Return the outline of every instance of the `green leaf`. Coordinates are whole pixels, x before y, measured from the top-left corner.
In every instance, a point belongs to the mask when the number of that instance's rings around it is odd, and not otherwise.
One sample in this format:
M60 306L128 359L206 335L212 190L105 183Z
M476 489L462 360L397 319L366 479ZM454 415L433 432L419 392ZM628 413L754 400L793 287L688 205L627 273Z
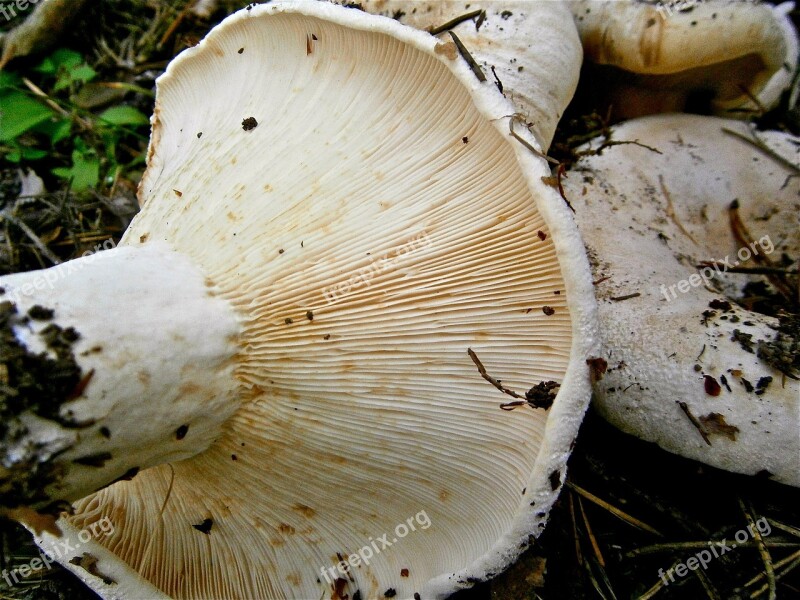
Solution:
M56 76L56 81L53 87L53 91L58 91L68 88L77 82L84 83L93 79L97 74L93 68L87 65L81 54L71 50L63 49L59 49L54 52L37 66L35 70L44 74Z
M85 83L96 77L96 71L87 65L84 64L67 70L60 70L55 84L52 90L57 91L69 88L76 83Z
M59 67L55 64L50 57L47 57L38 65L33 69L34 71L45 74L54 75Z
M71 81L68 75L60 75L57 80L53 87L53 91L60 91L69 88Z
M48 152L44 150L22 146L21 149L21 158L24 160L38 160L43 158L47 156Z
M113 129L107 129L101 133L101 136L103 144L105 157L108 161L110 165L116 164L116 156L117 144L119 140L119 130Z
M25 146L15 146L4 154L3 158L7 161L15 164L19 163L23 160L31 161L38 160L45 157L48 153L45 151L27 147Z
M96 77L97 73L93 68L88 65L84 64L71 70L70 74L73 81L79 81L84 83L89 81Z
M72 122L68 119L54 119L40 124L31 130L49 137L51 145L54 145L70 136L72 127Z
M6 142L14 139L28 130L52 117L54 113L50 108L33 99L23 92L12 91L7 93L0 94L0 142Z
M73 50L63 48L59 48L51 54L51 58L58 67L63 67L69 69L73 68L84 62L83 58L81 54Z
M73 165L69 168L63 167L52 169L52 173L59 177L72 180L71 186L74 191L81 191L95 186L99 180L99 171L100 163L98 158L94 152L90 150L86 150L77 146L84 146L78 143L81 140L76 140L76 148L72 154Z
M55 51L38 65L35 70L42 73L49 74L56 74L59 69L63 68L68 70L78 66L84 62L83 57L77 52L62 48Z
M21 78L17 74L6 71L0 71L0 91L19 86L21 83Z
M109 108L101 113L98 117L102 120L113 125L125 126L126 125L136 126L149 124L149 119L140 111L132 107L124 105L120 105Z
M47 156L47 150L39 150L36 148L25 148L23 145L22 152L22 158L25 160L38 160Z
M61 118L54 118L37 125L30 129L31 132L41 134L50 140L51 145L54 145L70 136L72 128L72 123L69 119Z

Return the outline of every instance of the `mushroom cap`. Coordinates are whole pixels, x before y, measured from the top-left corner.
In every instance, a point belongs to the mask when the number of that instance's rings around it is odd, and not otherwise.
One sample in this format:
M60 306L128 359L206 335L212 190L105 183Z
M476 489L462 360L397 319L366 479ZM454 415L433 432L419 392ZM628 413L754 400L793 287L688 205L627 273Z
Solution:
M764 343L775 342L778 318L752 311L737 303L747 282L765 278L730 271L734 268L760 266L751 259L756 253L780 267L783 254L797 262L800 252L800 181L793 171L723 129L751 137L748 127L739 121L688 115L658 115L627 122L613 128L613 140L638 142L652 149L634 144L615 145L577 162L565 182L597 280L609 277L596 286L602 344L609 371L594 387L594 404L613 425L670 451L730 471L752 474L767 470L775 481L800 486L800 383L762 358ZM797 138L778 132L758 132L765 144L794 165L798 165ZM737 240L731 228L731 203L738 199L738 214L753 240L747 243ZM681 407L681 401L707 432L710 446ZM725 259L716 269L700 265ZM782 340L790 346L791 333ZM798 350L795 332L795 362Z
M589 267L572 215L556 191L541 180L550 173L544 161L508 135L511 106L491 82L479 83L463 59L449 56L437 39L388 19L322 2L256 4L227 18L198 45L177 57L159 80L148 166L139 190L143 206L121 243L135 248L158 240L190 258L207 277L215 295L235 307L243 329L234 373L241 384L241 404L214 445L192 459L148 469L77 502L74 515L61 520L62 536L73 537L107 517L115 532L93 538L80 548L99 557L98 572L113 571L116 587L60 560L106 597L142 597L154 587L175 598L315 598L348 595L440 598L502 570L540 533L564 477L566 461L591 393L586 362L594 343L594 304ZM505 396L482 378L467 352L471 347L491 375L519 393L544 380L561 383L551 409L500 410ZM328 582L324 571L371 547L373 555ZM43 547L57 540L49 533L39 534Z
M483 16L465 20L452 28L482 68L488 81L495 81L526 122L531 123L531 130L540 146L545 152L550 145L558 122L576 89L582 60L582 52L579 38L568 8L563 2L532 0L482 0L465 3L455 0L365 0L359 4L369 13L396 16L399 21L418 29L430 30L468 13L483 10ZM438 36L443 41L449 41L450 37L444 32Z
M570 3L587 60L615 67L627 73L621 77L606 72L603 76L618 86L612 101L622 117L632 117L655 112L681 111L698 94L710 96L712 109L717 114L731 118L746 117L761 109L773 107L791 83L797 66L798 38L788 14L795 4L788 2L775 7L746 0L719 0L654 3L642 0L623 2L600 0L580 0Z

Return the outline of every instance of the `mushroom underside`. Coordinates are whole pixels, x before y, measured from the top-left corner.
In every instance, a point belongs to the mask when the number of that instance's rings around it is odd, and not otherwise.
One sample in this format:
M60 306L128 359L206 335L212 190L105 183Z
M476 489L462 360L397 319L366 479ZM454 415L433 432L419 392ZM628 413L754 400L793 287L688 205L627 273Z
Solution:
M63 558L59 560L104 596L136 597L138 582L176 598L234 597L305 598L335 595L442 597L502 570L540 533L564 476L565 464L590 394L586 358L593 340L591 278L575 226L558 192L541 181L549 172L544 162L508 136L510 106L492 83L479 83L463 59L440 52L440 41L391 21L324 3L277 3L240 10L173 62L159 81L147 170L140 187L141 209L120 245L135 252L157 242L190 259L205 276L210 294L232 306L242 326L234 371L242 404L207 451L181 462L150 468L74 503L75 514L59 521L67 537L112 522L113 532L92 539L85 547L119 580L110 585ZM542 383L559 392L540 408L499 409L508 398L481 375L481 369L520 394ZM41 532L43 548L60 539Z

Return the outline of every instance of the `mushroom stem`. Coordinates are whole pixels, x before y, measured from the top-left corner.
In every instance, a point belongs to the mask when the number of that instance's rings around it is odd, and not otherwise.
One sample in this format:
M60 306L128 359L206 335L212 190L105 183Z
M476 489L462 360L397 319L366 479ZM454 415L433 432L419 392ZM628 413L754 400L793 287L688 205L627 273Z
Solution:
M29 506L42 507L58 501L72 501L149 466L185 459L203 451L220 435L222 425L237 407L237 389L232 364L239 325L228 302L215 296L204 275L186 257L157 242L140 248L120 247L65 263L56 267L0 278L0 477L0 507Z

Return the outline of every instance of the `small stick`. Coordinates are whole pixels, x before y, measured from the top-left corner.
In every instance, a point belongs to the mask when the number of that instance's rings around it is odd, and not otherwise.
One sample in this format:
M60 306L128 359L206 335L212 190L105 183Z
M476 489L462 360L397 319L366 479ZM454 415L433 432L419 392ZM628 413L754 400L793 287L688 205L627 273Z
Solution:
M467 20L480 16L485 13L484 9L478 9L454 18L439 26L428 29L431 35L436 35L445 31L447 31Z
M81 396L92 379L96 370L92 368L85 374L66 398L67 402L74 400Z
M580 565L584 564L583 556L577 526L577 520L575 515L574 500L575 494L569 494L569 507L572 525L573 538L574 540L577 563Z
M480 82L486 82L486 77L481 68L469 52L454 31L448 31L461 55L465 59L475 75Z
M795 275L800 274L800 271L796 270L791 270L779 267L729 267L724 270L730 273L736 273L762 275ZM704 261L694 267L698 269L717 266L726 264L716 261Z
M697 243L693 236L687 231L677 217L674 208L670 194L665 185L663 176L660 173L658 177L662 193L667 201L667 206L666 213L668 217L688 239L697 245Z
M748 523L748 529L756 543L763 562L764 563L769 593L768 600L776 600L777 594L776 579L772 559L768 549L765 545L760 532L756 526L755 520L742 499L738 499L742 511Z
M664 578L659 578L656 583L636 600L649 600L655 596L666 584ZM678 559L665 571L669 573L675 569L682 561Z
M584 569L589 580L592 586L602 600L617 600L617 597L612 588L609 580L604 570L591 555L584 565ZM605 585L605 592L601 583ZM596 576L595 571L600 576Z
M566 169L566 165L563 163L559 163L557 169L557 183L559 192L562 198L573 213L575 213L575 210L567 198L562 184L562 177L567 179Z
M631 525L649 532L660 537L664 536L654 528L628 514L568 480L567 479L566 485L573 490L588 500L601 507L617 517Z
M168 463L171 472L170 481L168 486L167 493L164 499L162 506L160 510L160 516L163 516L164 511L167 505L167 503L171 495L173 487L175 477L175 473L174 468L171 463Z
M595 555L599 564L603 568L605 568L606 564L598 543L594 535L590 524L583 505L582 499L578 496L578 504L583 521L586 527L587 533L589 538Z
M15 225L24 232L42 254L55 265L61 264L61 260L54 254L53 254L40 238L22 221L11 215L7 209L0 212L0 218L3 218Z
M729 206L729 215L730 227L733 235L738 244L743 247L753 242L753 238L744 224L739 213L740 204L738 200L733 200ZM761 262L759 258L755 258L756 262Z
M530 151L537 156L544 159L551 164L558 165L562 164L557 160L548 156L534 147L520 136L514 131L514 122L519 118L514 114L509 121L509 125L510 135L526 147Z
M513 410L518 407L523 406L527 403L523 401L512 401L514 402L501 403L500 408L502 410L509 411Z
M23 77L22 80L26 87L38 97L42 98L49 107L59 113L61 116L69 119L72 115L54 101L39 87L26 77Z
M709 541L694 541L692 542L682 542L655 544L633 549L624 554L625 559L639 556L656 554L676 551L704 549L709 547ZM791 549L800 548L800 544L796 542L764 542L768 548L789 548ZM755 547L758 543L751 541L741 543L737 543L737 548Z
M86 130L92 130L92 126L90 122L76 115L73 115L58 104L40 88L26 77L21 78L28 89L35 95L43 100L49 107L57 112L62 116L68 119L74 119L77 124L82 128Z
M747 143L756 148L789 170L795 175L800 175L800 168L768 147L764 142L757 138L754 139L747 136L736 131L725 128L722 128L722 131L727 134L737 138Z
M792 535L792 536L800 538L800 529L787 525L781 522L771 518L767 518L768 522L774 527Z
M170 469L170 478L166 494L160 510L159 517L163 519L163 515L172 493L175 476L175 471L173 466L170 462L166 464ZM151 556L151 551L153 547L154 536L150 536L144 549L141 563L142 568L146 568L149 564Z
M703 587L709 599L710 600L722 600L718 592L711 582L707 574L702 570L696 570L692 572L698 579Z
M776 581L780 579L800 564L800 550L799 550L774 563L774 567L777 569L782 569L785 565L789 565L787 568L776 574ZM762 571L745 583L744 586L749 586L753 585L766 577L766 573ZM755 597L761 594L768 589L768 585L766 585L753 593L752 597Z
M483 364L472 349L468 348L467 352L478 369L479 372L482 377L496 388L502 392L522 401L518 403L509 403L505 406L515 405L512 407L521 406L527 403L525 396L522 396L504 386L497 380L488 374Z
M610 300L613 301L617 302L622 301L641 296L641 293L637 292L629 294L623 296L615 297L611 297Z
M702 424L690 411L687 404L681 401L677 401L677 403L681 409L686 415L694 426L696 427L706 444L710 446L712 445L708 436L707 432Z
M494 65L492 65L490 69L494 78L495 82L495 84L500 92L503 93L504 89L503 85L496 73L496 70Z
M190 7L195 2L189 0L167 29L158 43L156 48L161 49L168 40L183 21Z
M739 203L737 199L730 204L729 211L730 226L734 237L741 247L749 246L751 249L756 243L741 218L739 212ZM778 291L782 295L790 302L794 302L796 295L792 287L781 274L768 275L769 281ZM775 268L775 266L768 256L757 253L752 253L752 259L758 264L770 268Z
M630 144L638 146L658 154L663 154L660 150L642 143L637 140L606 140L597 148L575 153L575 158L580 158L584 156L588 156L601 155L603 150L613 146Z

